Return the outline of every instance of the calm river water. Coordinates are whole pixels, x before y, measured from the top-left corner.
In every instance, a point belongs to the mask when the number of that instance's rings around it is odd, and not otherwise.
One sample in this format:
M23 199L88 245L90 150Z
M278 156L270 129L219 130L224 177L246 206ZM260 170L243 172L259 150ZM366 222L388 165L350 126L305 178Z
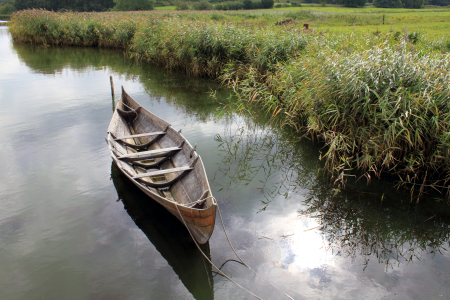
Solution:
M349 191L340 192L329 186L318 172L320 147L310 142L293 143L290 133L271 128L264 119L231 113L219 119L216 112L231 94L211 81L190 79L143 63L138 64L117 51L78 48L56 49L13 44L6 27L0 27L0 153L2 176L0 183L0 299L254 299L250 295L215 272L202 258L183 226L172 216L133 186L113 165L104 140L112 112L109 76L114 76L116 93L122 84L128 93L148 109L180 129L201 155L215 196L218 200L229 236L240 256L262 276L295 299L441 299L450 297L449 209L447 204L432 197L412 205L408 193L393 190L392 183L349 183ZM235 261L218 218L214 233L206 249L213 262L234 280L263 299L288 299L282 293Z

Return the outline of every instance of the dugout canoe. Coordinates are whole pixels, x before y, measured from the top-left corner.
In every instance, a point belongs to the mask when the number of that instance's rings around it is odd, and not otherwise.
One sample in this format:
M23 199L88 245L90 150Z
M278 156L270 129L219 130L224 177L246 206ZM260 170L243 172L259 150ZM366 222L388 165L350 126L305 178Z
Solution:
M107 142L112 158L120 170L140 189L151 198L163 206L186 226L198 243L205 244L213 233L215 222L217 203L212 194L204 167L201 158L196 151L180 132L172 128L170 124L147 110L127 94L122 87L122 94L115 108L108 130Z

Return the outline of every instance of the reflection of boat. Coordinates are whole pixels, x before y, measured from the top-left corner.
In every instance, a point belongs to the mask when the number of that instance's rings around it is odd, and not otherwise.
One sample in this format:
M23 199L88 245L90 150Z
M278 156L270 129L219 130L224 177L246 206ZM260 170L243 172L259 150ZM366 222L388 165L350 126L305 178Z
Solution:
M205 171L200 157L185 138L165 121L154 115L142 107L122 89L122 94L115 110L108 129L108 136L107 140L112 158L127 177L146 194L162 205L185 224L198 242L204 244L209 240L214 228L217 204L211 192Z
M179 222L162 207L153 201L145 201L142 192L129 181L120 171L116 164L112 162L111 172L111 176L119 197L122 201L127 212L139 228L143 231L150 241L173 269L189 292L198 300L214 300L212 271L211 267L198 250L183 225ZM209 244L200 245L202 250L209 258Z

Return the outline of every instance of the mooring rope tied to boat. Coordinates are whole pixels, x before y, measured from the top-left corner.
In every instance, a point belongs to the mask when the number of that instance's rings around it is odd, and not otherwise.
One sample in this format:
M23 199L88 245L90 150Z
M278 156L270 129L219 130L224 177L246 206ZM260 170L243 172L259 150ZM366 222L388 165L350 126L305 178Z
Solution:
M221 219L222 226L227 239L230 246L233 251L238 259L250 270L256 275L268 283L277 290L282 293L289 298L289 299L294 300L293 298L286 293L284 292L268 280L263 277L263 276L259 274L255 271L247 264L243 261L237 253L232 245L225 228L221 213L221 211L217 202L218 201L216 201L220 219Z
M224 232L226 236L228 242L231 248L240 262L250 270L256 275L268 283L277 290L282 293L291 300L295 300L293 298L270 282L255 271L247 264L243 261L237 253L232 245L225 228L220 209L218 204L216 200L217 207L219 214ZM190 230L186 222L180 212L177 204L175 204L178 212L184 224L195 243L197 247L201 253L216 270L218 270L218 273L226 278L235 284L239 287L253 296L258 299L262 299L246 289L240 285L230 278L219 269L221 268L217 268L201 249L198 244Z
M219 273L230 281L232 282L245 291L253 296L258 299L263 300L263 299L259 297L242 286L229 277L218 268L215 265L206 255L201 249L196 240L191 232L178 207L178 203L175 203L175 205L180 216L180 217L188 231L190 235L198 249L205 258L218 272Z
M138 115L138 112L136 110L140 108L140 105L139 107L135 109L125 104L123 100L122 103L125 107L126 107L132 110L135 114L136 115L132 122L133 122L137 119Z

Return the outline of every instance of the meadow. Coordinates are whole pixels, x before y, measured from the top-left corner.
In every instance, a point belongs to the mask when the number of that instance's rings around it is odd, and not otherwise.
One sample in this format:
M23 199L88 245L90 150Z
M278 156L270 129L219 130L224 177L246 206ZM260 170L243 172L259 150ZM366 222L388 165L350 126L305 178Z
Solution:
M218 79L235 90L239 100L236 105L238 110L245 110L253 104L262 107L282 126L293 127L300 135L323 141L326 145L322 154L327 172L339 186L344 186L348 176L361 176L370 181L372 176L394 176L400 186L409 188L412 200L418 200L424 192L435 190L449 197L450 163L450 41L448 36L450 21L450 9L398 10L352 9L325 7L322 11L302 8L283 10L212 12L171 12L57 13L40 10L21 11L11 17L10 30L15 41L43 45L76 46L91 46L124 49L130 56L140 60L155 62L167 68L184 72L189 76L204 76ZM303 24L309 24L309 30L303 30ZM274 25L283 19L283 25Z

